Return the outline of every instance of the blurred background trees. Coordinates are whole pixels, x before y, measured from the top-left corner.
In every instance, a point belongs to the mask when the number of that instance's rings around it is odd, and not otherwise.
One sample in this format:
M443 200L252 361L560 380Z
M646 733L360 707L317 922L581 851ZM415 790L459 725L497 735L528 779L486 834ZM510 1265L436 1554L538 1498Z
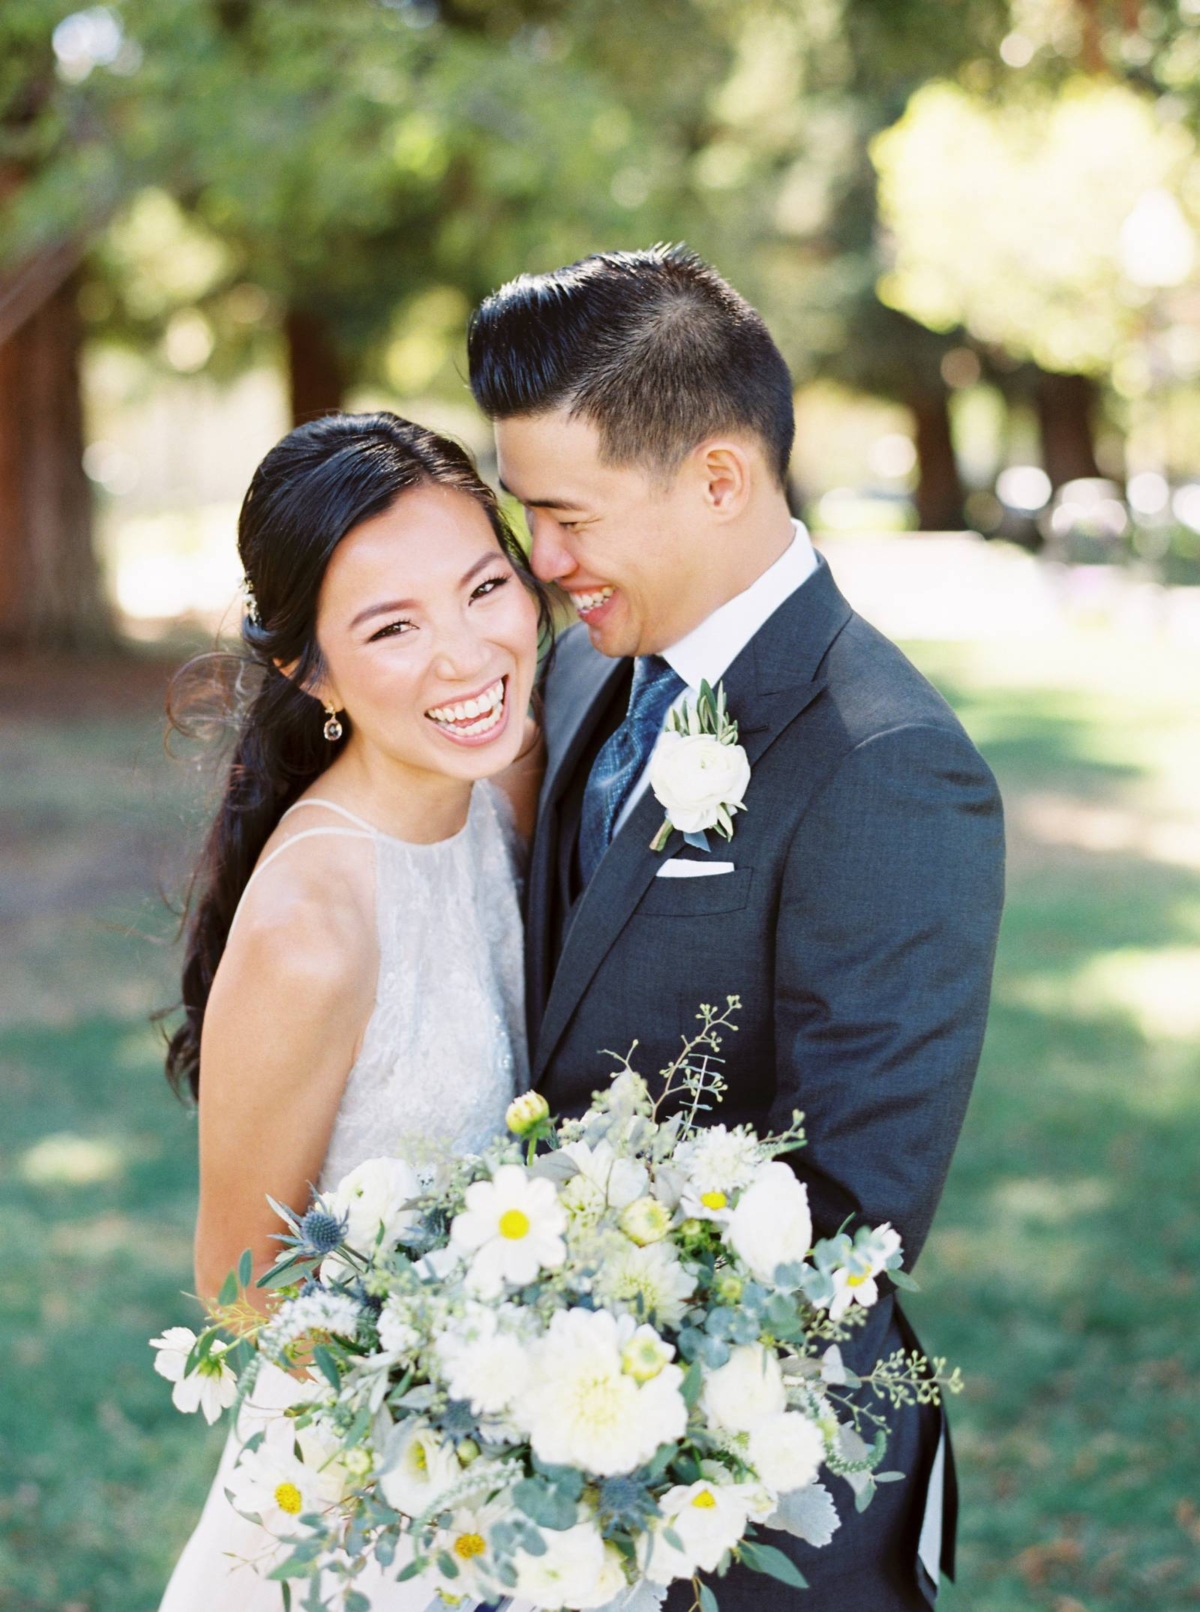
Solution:
M462 337L470 305L504 278L607 247L686 237L763 308L797 377L802 425L795 475L797 499L816 524L975 529L1030 544L1091 534L1101 551L1158 565L1196 545L1200 278L1197 262L1200 2L1134 5L1122 0L810 0L653 0L198 0L170 7L142 0L72 10L63 0L7 0L0 22L0 640L79 647L107 640L130 553L131 479L140 475L145 508L190 476L229 505L246 431L212 441L183 442L173 416L151 471L105 430L113 410L167 396L182 377L226 393L248 377L280 377L278 418L256 393L265 434L356 398L437 410L469 434Z

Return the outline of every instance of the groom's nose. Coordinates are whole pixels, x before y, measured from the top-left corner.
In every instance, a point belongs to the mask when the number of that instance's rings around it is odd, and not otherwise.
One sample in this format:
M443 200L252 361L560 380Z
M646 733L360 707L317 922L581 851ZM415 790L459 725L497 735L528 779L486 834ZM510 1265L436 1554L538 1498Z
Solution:
M547 583L561 580L576 570L576 562L563 540L564 534L558 522L546 514L532 514L529 520L531 543L529 559L531 568L540 580Z

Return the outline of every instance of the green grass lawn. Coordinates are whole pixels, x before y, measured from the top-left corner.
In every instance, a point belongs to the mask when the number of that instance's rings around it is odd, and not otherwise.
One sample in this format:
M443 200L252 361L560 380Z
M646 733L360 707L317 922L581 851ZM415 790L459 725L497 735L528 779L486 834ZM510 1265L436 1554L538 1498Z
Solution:
M1199 657L1082 631L1052 642L915 646L914 655L959 709L999 774L1009 808L1012 867L991 1027L975 1097L911 1310L926 1344L963 1365L970 1386L953 1410L964 1495L959 1587L943 1597L949 1612L1170 1612L1200 1605L1199 1215L1194 1181L1200 1144L1200 771ZM155 892L177 880L203 808L202 782L191 768L164 760L158 723L162 675L150 667L18 678L0 669L3 751L0 1024L0 1196L7 1235L0 1270L0 1610L13 1612L151 1612L208 1484L222 1433L175 1415L144 1340L165 1325L186 1319L195 1177L193 1121L167 1093L149 1012L172 995L171 920Z

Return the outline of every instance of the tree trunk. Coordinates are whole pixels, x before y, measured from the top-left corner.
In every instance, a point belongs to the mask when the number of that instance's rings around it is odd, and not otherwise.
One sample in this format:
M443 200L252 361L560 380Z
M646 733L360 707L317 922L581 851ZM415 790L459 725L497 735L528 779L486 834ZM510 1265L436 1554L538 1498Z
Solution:
M294 425L340 410L343 405L347 381L344 363L321 316L302 309L290 309L285 316L285 332L288 355L291 414Z
M81 329L77 309L78 277L72 273L0 348L0 645L7 647L99 648L111 642L111 625L93 545L91 490L82 466L84 446L80 382Z
M1044 372L1039 377L1036 394L1036 403L1041 439L1043 466L1055 490L1069 480L1099 476L1100 472L1096 461L1091 417L1095 401L1095 383L1085 375Z
M963 529L963 491L954 451L946 391L931 390L911 397L907 400L915 418L915 442L918 458L918 484L914 497L920 529L946 531Z

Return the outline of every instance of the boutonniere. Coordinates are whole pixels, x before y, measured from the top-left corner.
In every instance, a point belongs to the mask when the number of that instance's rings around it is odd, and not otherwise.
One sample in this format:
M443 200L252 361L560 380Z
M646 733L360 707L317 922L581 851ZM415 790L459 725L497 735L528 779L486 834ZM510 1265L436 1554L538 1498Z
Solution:
M672 711L651 759L650 787L667 815L649 847L654 851L663 851L673 830L679 830L689 844L709 852L706 830L713 828L726 840L733 839L733 815L745 808L743 800L752 773L745 750L738 744L738 725L728 714L723 683L719 683L715 694L707 682L702 682L698 698Z

